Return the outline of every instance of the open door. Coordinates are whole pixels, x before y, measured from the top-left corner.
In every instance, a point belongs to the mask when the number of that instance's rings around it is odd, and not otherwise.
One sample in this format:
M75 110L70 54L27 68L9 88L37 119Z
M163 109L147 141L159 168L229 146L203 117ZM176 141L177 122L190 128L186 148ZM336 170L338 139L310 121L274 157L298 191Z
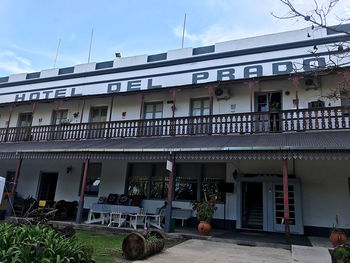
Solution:
M54 201L57 183L58 175L58 173L42 173L40 177L40 180L38 192L38 200L41 200Z
M257 229L262 230L263 228L263 183L247 182L243 182L242 185L242 227L249 229Z

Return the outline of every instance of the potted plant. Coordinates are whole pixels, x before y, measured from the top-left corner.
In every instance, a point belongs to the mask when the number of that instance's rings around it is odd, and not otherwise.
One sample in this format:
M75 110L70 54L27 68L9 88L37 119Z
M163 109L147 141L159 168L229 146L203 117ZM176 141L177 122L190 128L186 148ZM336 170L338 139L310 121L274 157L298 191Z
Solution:
M331 229L330 233L330 237L329 237L331 244L332 242L333 247L337 247L341 245L346 244L347 240L346 233L345 235L344 231L336 227L338 224L338 216L336 216L336 223Z
M198 226L198 229L201 236L206 236L210 233L211 227L210 223L213 217L214 213L217 209L217 208L211 199L210 201L196 202L193 203L192 206L193 209L196 213L197 218L200 222Z

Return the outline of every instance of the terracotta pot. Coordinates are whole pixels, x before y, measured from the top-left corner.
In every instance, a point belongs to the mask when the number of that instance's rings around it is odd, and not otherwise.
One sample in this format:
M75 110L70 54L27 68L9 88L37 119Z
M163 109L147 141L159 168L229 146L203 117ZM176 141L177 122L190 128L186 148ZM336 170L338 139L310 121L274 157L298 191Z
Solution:
M330 235L330 239L329 237L331 244L332 242L333 247L334 247L345 244L347 242L347 238L345 234L341 232L332 232Z
M198 226L198 229L201 236L207 236L211 230L211 226L210 223L202 221L201 221Z

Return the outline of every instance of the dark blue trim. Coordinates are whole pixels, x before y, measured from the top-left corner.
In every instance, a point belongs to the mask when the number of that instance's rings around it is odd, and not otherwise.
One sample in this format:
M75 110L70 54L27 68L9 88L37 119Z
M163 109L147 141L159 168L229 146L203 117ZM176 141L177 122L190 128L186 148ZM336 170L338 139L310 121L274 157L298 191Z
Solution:
M67 68L63 68L59 69L58 75L61 75L74 73L74 67L65 67Z
M96 65L95 69L98 70L108 68L113 68L113 61L108 61L104 62L96 63Z
M147 62L153 62L157 61L166 60L167 58L167 53L159 53L161 54L149 55L147 58Z
M0 88L7 87L25 85L46 82L70 79L75 78L95 76L109 74L125 72L155 68L169 66L179 65L187 63L191 63L204 61L224 58L231 57L253 54L276 51L288 49L299 48L309 46L327 44L337 42L341 42L350 40L350 35L339 35L341 36L330 37L319 39L302 41L290 43L267 46L263 47L253 48L243 50L223 52L200 56L186 58L167 61L163 61L155 63L145 64L120 68L115 68L89 72L79 73L69 75L65 76L57 76L46 78L15 82L0 84Z
M36 72L32 73L28 73L26 76L27 81L29 79L41 78L40 77L40 72Z
M9 78L10 77L3 77L1 78L0 79L0 83L4 83L8 82Z
M204 54L211 53L215 52L215 45L210 45L212 46L206 46L202 47L194 48L192 52L192 55L199 55Z
M262 60L232 64L228 64L224 65L208 67L204 68L188 70L172 72L155 74L149 75L145 75L128 78L114 79L99 81L69 85L58 86L36 89L28 91L18 91L12 92L0 93L0 95L8 95L22 93L27 92L31 92L47 90L53 90L63 88L68 88L82 86L98 84L105 83L109 83L122 81L139 79L159 77L179 74L195 72L217 69L232 67L243 66L248 65L265 63L286 60L301 58L305 58L319 56L327 55L331 53L332 54L340 53L338 50L333 52L325 52L314 54L310 54L295 56L291 56L287 57ZM215 81L217 80L212 80Z
M339 25L335 26L331 26L328 28L327 29L327 35L340 34L341 34L341 32L337 32L337 31L341 31L350 32L350 23L348 24Z

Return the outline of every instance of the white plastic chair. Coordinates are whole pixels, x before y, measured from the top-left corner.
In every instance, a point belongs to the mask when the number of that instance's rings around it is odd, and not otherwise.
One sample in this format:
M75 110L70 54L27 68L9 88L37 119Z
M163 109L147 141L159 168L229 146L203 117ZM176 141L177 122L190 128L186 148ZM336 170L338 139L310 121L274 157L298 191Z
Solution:
M95 208L94 205L93 205L88 214L88 220L84 222L87 224L98 223L104 224L108 223L109 219L110 210L102 205L99 205L97 209L95 204Z
M147 223L148 227L153 226L159 229L162 229L162 222L164 218L166 213L165 209L159 209L161 210L156 209L158 210L158 214L152 215L147 215Z
M143 208L140 208L137 213L138 214L130 214L129 226L134 228L136 231L137 227L138 226L143 226L143 228L146 228L147 226L147 216Z
M116 224L118 228L126 224L126 216L121 210L119 206L112 206L111 209L110 217L108 226L113 226L113 224Z

